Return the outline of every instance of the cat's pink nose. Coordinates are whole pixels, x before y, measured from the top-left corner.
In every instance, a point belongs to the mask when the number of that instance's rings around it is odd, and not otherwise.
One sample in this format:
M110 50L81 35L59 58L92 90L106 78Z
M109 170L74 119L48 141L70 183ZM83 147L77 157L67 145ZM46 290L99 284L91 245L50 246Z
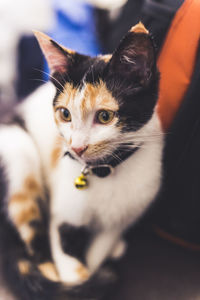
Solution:
M83 153L87 150L88 146L83 146L85 147L80 147L78 148L72 147L72 150L80 157L81 157Z

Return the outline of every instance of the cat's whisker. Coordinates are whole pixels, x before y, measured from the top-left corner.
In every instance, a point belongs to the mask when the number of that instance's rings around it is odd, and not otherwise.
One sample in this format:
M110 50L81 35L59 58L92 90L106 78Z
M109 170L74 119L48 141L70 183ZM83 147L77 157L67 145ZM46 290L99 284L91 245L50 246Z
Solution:
M65 88L61 83L62 82L60 82L53 76L47 72L45 72L45 71L40 69L34 68L35 70L41 72L41 73L46 75L50 77L52 79L57 83L58 83L63 90L63 91L67 92ZM57 86L57 90L58 89L61 94L62 92Z
M93 65L91 65L91 70L93 83L94 85L94 78Z
M47 81L37 78L32 78L28 80L41 82L43 83L47 83Z

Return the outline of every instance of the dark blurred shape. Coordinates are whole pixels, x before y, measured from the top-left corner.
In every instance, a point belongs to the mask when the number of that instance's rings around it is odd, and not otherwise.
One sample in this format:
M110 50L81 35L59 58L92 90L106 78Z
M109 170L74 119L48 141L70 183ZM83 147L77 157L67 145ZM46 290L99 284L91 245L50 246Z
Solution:
M156 215L158 222L165 230L189 241L199 243L200 245L200 199L200 154L200 87L199 83L200 75L200 47L199 47L194 71L190 86L183 100L180 108L166 136L166 145L164 159L164 168L163 189L159 199L158 212Z
M33 91L40 85L43 83L43 77L44 77L42 72L43 70L44 61L42 53L38 44L34 36L30 36L32 37L24 37L20 40L18 50L19 55L18 56L18 71L19 69L16 89L17 91L17 95L19 99L23 99L25 97Z
M149 229L142 227L135 229L128 234L129 244L127 253L120 262L115 262L115 267L119 276L118 282L113 290L102 300L200 300L200 287L199 283L200 273L200 252L193 252L170 243L169 242L158 237Z
M96 10L97 18L97 26L99 34L99 37L103 47L103 51L106 53L111 52L115 49L121 39L133 25L140 21L142 21L154 37L156 46L157 46L159 50L161 46L171 22L172 19L177 10L180 6L182 4L183 0L128 0L124 7L120 11L118 16L114 20L110 18L110 14L108 11L100 10Z
M129 0L125 5L120 11L118 16L116 18L112 19L109 11L97 9L96 11L96 15L97 29L99 34L99 38L102 45L103 53L112 53L119 43L122 37L126 34L128 30L140 20L140 16L141 12L144 2L144 0L137 0L131 1Z

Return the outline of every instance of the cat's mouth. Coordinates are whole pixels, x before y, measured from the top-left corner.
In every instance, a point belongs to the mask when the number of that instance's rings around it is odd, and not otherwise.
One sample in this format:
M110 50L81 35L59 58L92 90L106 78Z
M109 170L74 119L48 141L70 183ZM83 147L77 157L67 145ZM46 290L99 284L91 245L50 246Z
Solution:
M73 152L71 151L66 151L64 155L66 155L70 157L72 159L79 161L81 164L86 165L97 165L101 163L101 164L105 163L105 157L89 157L79 156Z

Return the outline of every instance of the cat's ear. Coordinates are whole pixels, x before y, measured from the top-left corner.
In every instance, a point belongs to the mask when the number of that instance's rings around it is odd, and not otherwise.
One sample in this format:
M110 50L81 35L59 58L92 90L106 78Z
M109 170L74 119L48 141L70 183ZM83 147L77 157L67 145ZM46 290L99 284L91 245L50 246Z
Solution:
M36 31L34 31L35 36L37 39L43 53L47 61L49 67L52 80L55 81L61 78L63 73L67 72L69 67L72 62L72 57L74 53L73 51L65 48L60 45L43 33Z
M123 38L118 47L115 51L110 61L109 72L115 74L125 80L130 80L134 83L143 86L147 85L151 77L154 68L155 70L155 51L153 43L148 31L140 21L136 26L132 27L125 37Z

